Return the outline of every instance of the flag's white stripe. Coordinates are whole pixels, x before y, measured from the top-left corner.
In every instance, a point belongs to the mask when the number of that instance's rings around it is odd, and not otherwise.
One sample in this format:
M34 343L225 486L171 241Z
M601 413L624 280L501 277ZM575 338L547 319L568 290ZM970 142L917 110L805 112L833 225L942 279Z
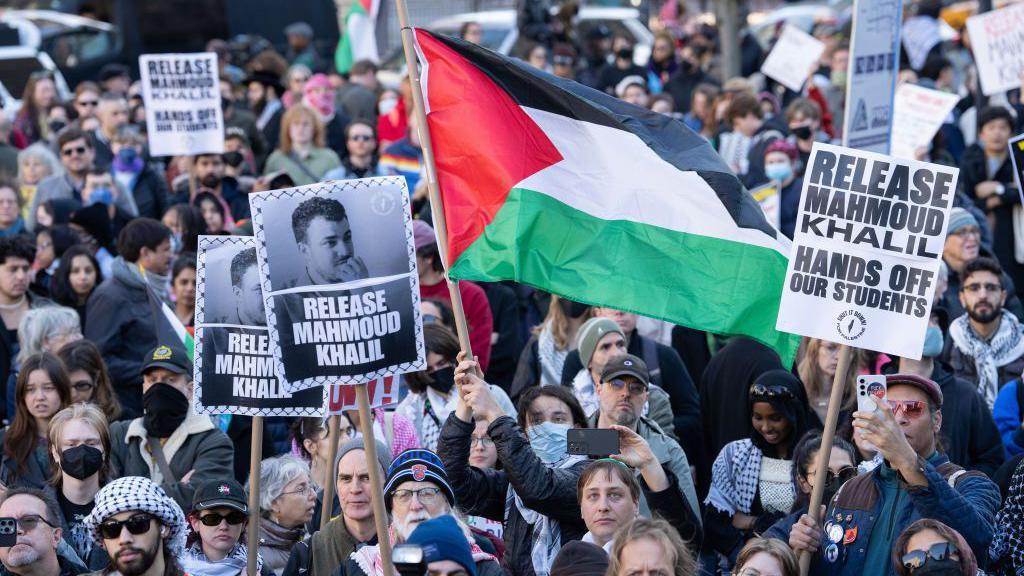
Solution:
M788 256L790 242L780 234L778 241L757 230L738 227L710 186L694 172L679 170L662 159L633 133L574 119L523 106L523 110L533 119L551 140L564 159L515 185L544 194L585 213L604 220L625 220L690 234L747 243L771 249Z
M382 277L374 277L335 284L313 285L308 285L289 288L268 292L267 295L272 297L274 296L307 292L314 293L334 291L354 290L374 285L383 284L408 277L412 273L401 273L399 274Z
M162 312L169 322L172 328L183 344L189 335L183 324L181 322L165 303L161 303L161 308Z

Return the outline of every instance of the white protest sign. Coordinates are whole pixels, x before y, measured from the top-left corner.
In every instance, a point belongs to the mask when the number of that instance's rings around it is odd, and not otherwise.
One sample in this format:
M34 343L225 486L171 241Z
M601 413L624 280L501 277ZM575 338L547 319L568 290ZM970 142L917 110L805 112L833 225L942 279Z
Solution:
M791 25L787 25L771 52L761 67L761 72L794 91L800 91L811 71L818 61L825 48L823 43L800 29Z
M916 149L927 147L960 99L958 95L930 89L909 83L905 83L897 89L894 107L894 118L891 139L891 155L900 158L914 159Z
M367 391L371 409L390 405L399 402L400 383L401 377L396 375L372 380L367 383ZM330 387L327 414L332 415L343 414L348 411L358 410L357 391L357 386L335 385Z
M995 95L1021 86L1021 75L1024 71L1024 4L1017 3L996 11L984 13L968 18L967 27L975 62L977 66L982 89L985 95Z
M893 113L893 97L897 81L902 17L902 0L857 0L854 4L854 13L848 73L847 96L843 135L845 146L885 154L889 153L889 137Z
M958 169L824 144L815 143L805 175L797 223L777 324L778 330L913 359L920 359L938 271L938 262L945 240L948 215L957 185Z
M749 191L752 197L756 200L770 223L777 229L781 228L781 201L778 183L773 182L769 182Z
M149 54L140 56L139 62L146 116L149 151L154 156L189 155L204 153L222 153L224 149L224 125L219 87L217 58L215 52L184 54Z

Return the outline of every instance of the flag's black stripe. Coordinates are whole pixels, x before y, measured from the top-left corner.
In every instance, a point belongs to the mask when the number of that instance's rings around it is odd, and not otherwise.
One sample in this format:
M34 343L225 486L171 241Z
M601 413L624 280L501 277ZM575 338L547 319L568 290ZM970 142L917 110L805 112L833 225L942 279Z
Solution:
M567 117L633 133L663 160L682 171L695 171L713 189L738 227L760 230L773 238L777 237L757 203L745 190L741 183L705 139L688 128L679 120L632 105L590 87L546 73L518 60L501 55L463 40L441 35L433 36L458 53L498 85L519 105Z

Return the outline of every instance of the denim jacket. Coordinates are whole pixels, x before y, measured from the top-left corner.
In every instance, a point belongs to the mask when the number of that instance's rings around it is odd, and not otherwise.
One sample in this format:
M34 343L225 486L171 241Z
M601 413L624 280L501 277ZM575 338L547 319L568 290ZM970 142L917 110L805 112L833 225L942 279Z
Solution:
M995 514L1000 505L999 488L981 472L968 472L950 463L945 455L937 453L927 460L919 457L918 461L927 480L927 486L909 487L900 482L900 490L905 490L909 497L896 499L902 505L890 515L894 524L890 530L893 540L909 525L920 518L929 518L941 521L961 533L972 549L980 565L984 564L987 550L993 536ZM832 576L870 574L895 574L892 562L887 560L886 566L865 566L869 542L874 529L884 529L873 524L882 514L882 505L892 505L880 498L881 466L870 473L861 475L845 483L833 499L824 518L821 545L813 560L812 573Z

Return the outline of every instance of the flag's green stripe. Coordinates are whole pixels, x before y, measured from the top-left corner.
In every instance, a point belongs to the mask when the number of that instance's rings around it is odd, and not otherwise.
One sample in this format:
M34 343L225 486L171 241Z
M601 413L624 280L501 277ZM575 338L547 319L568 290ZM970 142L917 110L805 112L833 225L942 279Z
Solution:
M540 192L515 188L482 236L457 259L450 272L454 278L485 281L510 280L527 284L585 303L610 306L717 334L741 334L750 336L776 349L787 366L791 363L800 339L796 336L778 332L775 328L787 262L784 256L773 250L736 242L694 235L629 221L603 220L573 208Z

